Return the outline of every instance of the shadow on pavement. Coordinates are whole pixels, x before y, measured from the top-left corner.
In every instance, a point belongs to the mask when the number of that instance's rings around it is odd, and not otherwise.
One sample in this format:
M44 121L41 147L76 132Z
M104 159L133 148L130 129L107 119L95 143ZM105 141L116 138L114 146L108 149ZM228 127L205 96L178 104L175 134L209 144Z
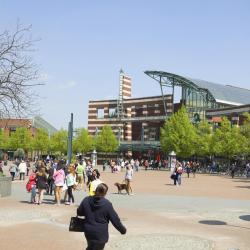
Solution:
M247 221L250 221L250 215L241 215L243 216L239 216L239 219Z
M56 203L54 201L50 200L44 199L42 203L43 204L53 205ZM35 205L35 203L31 203L30 201L18 201L21 203L27 204L31 204Z
M234 186L238 188L243 188L250 189L250 186Z
M231 224L227 224L226 222L217 220L202 220L198 222L201 224L210 225L217 226L224 225L232 227L240 228L245 229L250 229L250 228L242 226L233 225ZM245 220L250 220L250 215L246 215L245 217L243 216L238 217L242 219L241 217L245 218Z
M211 225L227 225L227 223L223 221L215 220L203 220L199 221L200 224Z
M110 194L115 195L126 195L128 194L124 192L122 193L112 192L114 193L110 193Z

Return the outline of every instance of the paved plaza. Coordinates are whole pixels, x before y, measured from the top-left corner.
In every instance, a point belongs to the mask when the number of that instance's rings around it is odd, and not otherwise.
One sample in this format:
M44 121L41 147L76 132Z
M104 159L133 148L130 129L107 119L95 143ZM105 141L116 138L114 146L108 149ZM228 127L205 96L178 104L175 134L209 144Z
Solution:
M146 171L142 170L135 174L132 186L135 194L130 196L124 194L118 195L114 183L123 181L124 173L113 174L108 171L101 173L101 179L110 186L108 197L112 202L128 231L126 235L120 235L110 224L110 239L105 249L109 250L116 249L126 250L130 249L143 250L174 249L197 250L203 249L228 250L238 249L243 250L250 249L250 181L243 178L232 179L227 176L216 176L197 174L195 178L187 178L183 173L182 185L178 187L173 185L168 171ZM76 214L76 207L87 194L83 191L75 191L76 205L72 206L63 205L59 206L54 205L52 196L45 196L44 204L40 206L29 204L30 196L25 189L26 181L14 181L12 187L12 197L0 198L0 250L6 250L17 249L21 250L34 249L72 250L85 249L86 245L85 240L82 234L68 232L68 226L70 217Z

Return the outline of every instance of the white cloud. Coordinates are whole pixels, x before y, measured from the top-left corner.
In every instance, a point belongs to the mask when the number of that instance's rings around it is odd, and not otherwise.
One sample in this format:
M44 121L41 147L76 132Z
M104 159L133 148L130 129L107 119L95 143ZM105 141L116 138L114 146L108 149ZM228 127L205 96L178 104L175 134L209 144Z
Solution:
M78 84L74 81L72 80L64 84L59 85L59 88L62 89L70 89L77 85Z

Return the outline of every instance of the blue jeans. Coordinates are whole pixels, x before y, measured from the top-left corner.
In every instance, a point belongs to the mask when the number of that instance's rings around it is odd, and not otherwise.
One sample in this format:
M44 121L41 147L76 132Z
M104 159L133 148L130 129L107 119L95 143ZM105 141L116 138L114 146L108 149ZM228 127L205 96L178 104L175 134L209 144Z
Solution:
M31 203L36 202L36 198L35 200L36 196L36 186L34 185L31 190Z
M181 174L178 174L178 180L177 178L178 184L179 185L181 185Z

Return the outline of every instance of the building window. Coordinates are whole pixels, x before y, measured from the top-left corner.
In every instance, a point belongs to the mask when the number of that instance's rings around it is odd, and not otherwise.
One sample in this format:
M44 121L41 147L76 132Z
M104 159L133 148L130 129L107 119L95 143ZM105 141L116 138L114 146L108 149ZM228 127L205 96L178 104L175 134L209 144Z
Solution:
M109 118L117 117L116 116L116 108L109 108Z
M100 118L104 118L104 108L98 108L97 111L97 118L100 119Z

